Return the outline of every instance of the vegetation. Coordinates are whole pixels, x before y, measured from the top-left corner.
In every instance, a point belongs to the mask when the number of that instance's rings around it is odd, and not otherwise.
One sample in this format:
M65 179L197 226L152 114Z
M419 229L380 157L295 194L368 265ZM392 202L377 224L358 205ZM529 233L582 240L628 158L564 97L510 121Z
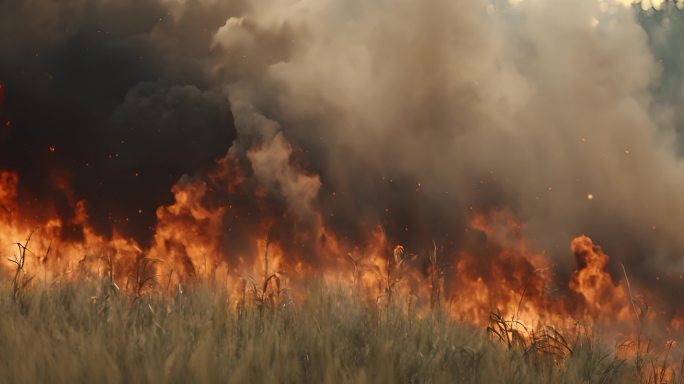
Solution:
M351 294L319 284L310 286L308 295L296 304L284 293L245 289L247 299L235 301L225 292L203 283L173 288L174 293L164 294L149 289L145 295L123 294L110 280L47 284L35 281L26 289L18 290L11 276L2 276L0 285L0 383L47 382L139 383L150 382L241 382L384 383L388 382L431 383L531 383L550 382L567 383L658 382L662 377L638 372L634 361L618 359L611 350L588 338L578 338L568 341L559 334L550 334L531 342L507 336L510 324L494 313L489 330L447 320L438 314L418 316L393 305L366 302ZM682 382L681 377L673 376L672 381Z

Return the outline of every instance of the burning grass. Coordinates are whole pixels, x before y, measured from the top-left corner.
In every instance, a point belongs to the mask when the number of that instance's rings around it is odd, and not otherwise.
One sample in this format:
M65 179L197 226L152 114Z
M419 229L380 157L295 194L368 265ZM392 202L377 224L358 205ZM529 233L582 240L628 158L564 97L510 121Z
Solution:
M359 299L349 290L322 283L310 284L301 300L294 300L285 287L277 287L275 278L245 289L242 296L236 297L206 281L166 288L158 285L141 295L134 289L127 293L106 277L45 284L36 280L27 288L17 292L11 277L2 276L0 287L0 382L331 382L430 382L493 383L497 382L628 383L683 382L681 365L677 366L671 354L656 353L645 348L639 355L622 356L620 346L614 347L591 332L535 328L493 312L487 329L448 319L438 308L422 316L410 310L409 300L395 296L393 302L375 302Z
M188 182L175 189L176 203L160 208L153 241L147 248L114 232L110 238L99 235L88 224L86 202L75 202L75 215L67 223L52 215L37 219L25 213L18 198L16 174L0 172L0 241L7 246L0 284L0 382L225 382L605 382L684 383L681 315L649 307L641 289L631 289L625 266L619 279L606 270L612 259L587 235L572 239L568 255L575 256L576 270L565 281L554 274L553 260L526 238L524 225L507 210L473 214L468 228L480 236L479 246L447 251L434 242L425 252L393 243L380 225L368 231L367 239L359 246L338 235L318 217L302 227L295 225L286 232L272 230L278 220L266 214L241 227L232 221L248 211L228 213L232 206L205 207L207 181ZM81 237L63 236L65 228L81 227Z

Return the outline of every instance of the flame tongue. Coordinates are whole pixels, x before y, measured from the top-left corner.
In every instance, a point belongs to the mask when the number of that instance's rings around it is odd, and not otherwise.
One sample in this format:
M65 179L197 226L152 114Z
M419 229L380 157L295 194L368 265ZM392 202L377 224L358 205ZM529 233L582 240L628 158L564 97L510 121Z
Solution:
M587 236L579 236L572 241L571 248L577 260L578 268L573 274L569 284L570 289L577 294L580 299L579 307L584 316L589 316L594 319L600 318L614 320L627 320L630 315L629 300L622 285L616 285L605 269L610 258Z

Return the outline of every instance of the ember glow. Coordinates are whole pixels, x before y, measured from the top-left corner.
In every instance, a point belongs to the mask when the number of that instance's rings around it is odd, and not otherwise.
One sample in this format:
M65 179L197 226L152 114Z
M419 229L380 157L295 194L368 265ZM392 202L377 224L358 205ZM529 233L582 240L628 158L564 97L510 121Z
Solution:
M647 11L613 1L434 2L250 1L100 1L90 8L78 2L0 6L0 33L10 24L18 38L0 40L0 253L11 260L27 246L26 269L36 284L109 276L118 286L144 293L207 279L234 292L237 301L248 285L287 285L295 301L309 281L318 279L344 287L368 302L401 302L423 314L440 310L452 318L486 328L495 313L529 327L582 327L625 340L648 327L658 341L682 341L684 275L684 168L681 133L684 126L681 42L676 31L684 26L678 4L663 3ZM16 267L8 261L2 266L9 275Z

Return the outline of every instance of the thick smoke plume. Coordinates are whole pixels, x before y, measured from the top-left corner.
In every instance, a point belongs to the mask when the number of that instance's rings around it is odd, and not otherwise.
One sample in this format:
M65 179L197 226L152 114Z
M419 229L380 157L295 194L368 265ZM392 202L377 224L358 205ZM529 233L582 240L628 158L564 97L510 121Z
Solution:
M286 249L297 249L303 260L317 264L329 231L348 244L363 244L379 229L387 239L421 255L436 243L449 264L463 251L486 256L489 235L469 224L477 214L513 216L525 225L525 233L536 250L544 251L566 282L576 265L567 244L577 235L587 234L613 257L607 267L617 281L622 275L621 262L638 289L662 300L667 311L678 311L674 299L682 293L684 266L684 172L679 135L682 119L681 49L667 49L682 26L681 11L670 3L649 12L610 1L525 0L514 3L479 0L447 1L181 1L65 1L54 3L27 0L0 4L0 72L6 93L2 119L12 120L11 131L0 134L0 168L19 172L19 193L33 198L21 203L37 215L45 198L69 221L77 201L86 200L91 225L106 237L116 231L174 253L179 244L152 238L157 219L187 220L221 238L225 247L211 252L251 254L241 235L265 230ZM186 199L189 192L199 200L190 204Z

